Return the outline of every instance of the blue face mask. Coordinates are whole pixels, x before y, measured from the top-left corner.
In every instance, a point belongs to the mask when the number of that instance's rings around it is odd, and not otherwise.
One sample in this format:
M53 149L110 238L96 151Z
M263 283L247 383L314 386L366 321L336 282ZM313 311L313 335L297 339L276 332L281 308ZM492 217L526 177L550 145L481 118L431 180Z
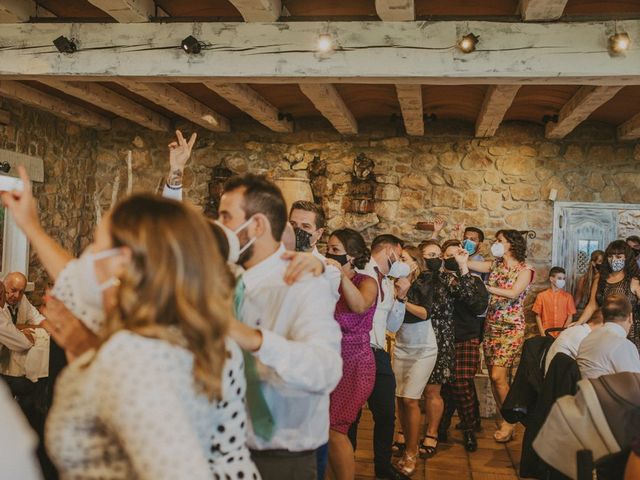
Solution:
M462 244L464 249L470 254L468 255L472 255L474 254L476 250L476 243L468 239L465 239Z

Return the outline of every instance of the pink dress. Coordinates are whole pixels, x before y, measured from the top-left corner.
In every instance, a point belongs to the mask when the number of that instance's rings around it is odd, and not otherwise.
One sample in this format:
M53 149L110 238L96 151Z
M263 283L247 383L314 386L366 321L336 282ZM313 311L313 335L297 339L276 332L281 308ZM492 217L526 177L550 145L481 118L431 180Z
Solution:
M376 306L375 300L373 306L363 314L354 313L348 307L342 295L342 287L340 287L340 298L336 306L334 317L340 326L342 333L342 344L343 375L341 380L330 397L330 428L346 435L349 428L355 421L360 410L369 397L373 389L376 371L375 361L370 344L370 333ZM370 277L357 273L351 280L357 287L365 279Z

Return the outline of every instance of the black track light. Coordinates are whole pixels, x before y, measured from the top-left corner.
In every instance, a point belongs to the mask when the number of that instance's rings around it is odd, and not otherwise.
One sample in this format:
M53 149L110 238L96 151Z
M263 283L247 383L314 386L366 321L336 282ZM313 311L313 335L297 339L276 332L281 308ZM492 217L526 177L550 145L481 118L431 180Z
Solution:
M73 39L71 40L64 36L60 36L53 41L53 43L57 50L61 53L72 54L77 51L77 46Z
M181 46L184 51L189 54L199 54L202 49L202 44L194 36L190 35L181 41Z

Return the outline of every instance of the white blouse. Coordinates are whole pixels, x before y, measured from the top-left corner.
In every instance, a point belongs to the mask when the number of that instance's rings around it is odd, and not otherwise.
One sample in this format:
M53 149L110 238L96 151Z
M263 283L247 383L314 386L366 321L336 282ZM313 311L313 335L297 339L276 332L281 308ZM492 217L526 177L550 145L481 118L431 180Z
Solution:
M227 341L228 359L223 372L223 400L210 402L196 387L193 377L193 355L185 349L162 340L146 338L127 331L117 333L102 346L96 355L93 351L81 356L64 370L57 381L54 401L46 424L46 445L62 479L76 478L91 479L177 479L204 480L229 478L254 480L260 478L246 445L247 420L244 402L245 386L242 352L234 342Z

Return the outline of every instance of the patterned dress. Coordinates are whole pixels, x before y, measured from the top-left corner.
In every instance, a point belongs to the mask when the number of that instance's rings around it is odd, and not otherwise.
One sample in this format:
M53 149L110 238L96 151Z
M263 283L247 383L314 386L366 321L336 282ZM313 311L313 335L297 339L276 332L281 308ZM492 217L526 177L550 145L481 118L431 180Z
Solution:
M431 310L428 307L428 314L434 329L438 350L438 354L435 366L427 384L443 385L453 380L455 363L455 334L453 314L455 300L465 301L476 294L477 290L475 287L473 277L469 274L457 277L449 273L439 272L432 282Z
M373 389L375 380L376 370L375 360L370 345L370 332L372 328L373 317L376 309L376 302L363 314L354 313L349 308L344 298L340 286L340 297L337 303L334 316L342 331L342 342L343 376L339 383L330 396L330 428L335 431L346 434L351 426L355 421L360 410L369 397ZM372 277L362 274L356 274L351 280L357 288L363 280Z
M611 283L605 282L603 288L598 287L596 294L597 305L601 307L607 297L613 294L620 294L626 297L631 304L633 313L633 322L627 338L633 342L640 352L640 301L633 291L631 289L631 278L627 277L617 283Z
M524 342L525 324L525 319L523 303L529 289L529 285L515 300L491 294L485 324L483 346L484 354L487 365L502 367L511 367L518 364L522 346ZM501 259L494 261L487 286L505 289L512 288L521 272L525 270L534 270L529 265L523 262L510 268Z

